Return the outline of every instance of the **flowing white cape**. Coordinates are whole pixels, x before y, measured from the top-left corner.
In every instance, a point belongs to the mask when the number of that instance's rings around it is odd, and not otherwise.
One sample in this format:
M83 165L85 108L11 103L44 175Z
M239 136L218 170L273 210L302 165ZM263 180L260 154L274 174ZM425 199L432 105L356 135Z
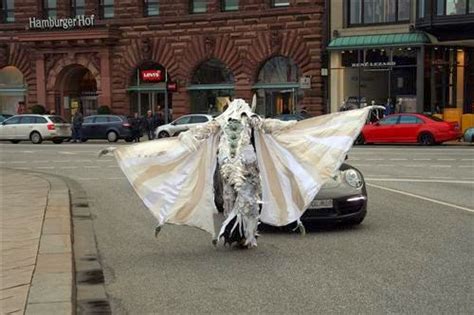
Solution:
M284 129L272 130L272 119L263 119L262 128L255 130L255 145L261 179L263 204L260 220L264 223L276 226L284 226L299 219L314 198L325 181L335 174L366 121L370 107L357 110L353 110L315 117L290 124ZM212 122L196 130L191 130L182 134L177 138L166 138L117 148L114 153L121 168L140 197L161 225L167 223L192 226L208 231L216 238L220 227L214 223L218 213L214 201L214 176L220 132L217 122ZM224 119L230 114L226 112L216 119Z

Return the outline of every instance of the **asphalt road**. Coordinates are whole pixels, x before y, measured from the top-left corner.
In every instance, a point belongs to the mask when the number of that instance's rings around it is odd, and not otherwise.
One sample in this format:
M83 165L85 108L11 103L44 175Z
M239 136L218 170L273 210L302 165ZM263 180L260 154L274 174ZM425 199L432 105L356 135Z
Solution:
M473 273L474 215L474 147L454 146L430 147L406 146L358 146L350 152L348 162L360 169L366 177L369 196L368 217L359 227L332 227L310 226L307 236L277 231L267 232L260 236L257 249L241 250L212 247L210 234L196 229L179 226L166 226L156 240L153 234L154 220L133 191L112 157L96 159L97 152L108 144L104 142L92 144L33 145L29 144L0 144L0 167L27 169L66 176L79 182L88 194L99 250L105 270L106 285L114 313L144 314L153 313L193 314L198 313L431 313L474 313Z

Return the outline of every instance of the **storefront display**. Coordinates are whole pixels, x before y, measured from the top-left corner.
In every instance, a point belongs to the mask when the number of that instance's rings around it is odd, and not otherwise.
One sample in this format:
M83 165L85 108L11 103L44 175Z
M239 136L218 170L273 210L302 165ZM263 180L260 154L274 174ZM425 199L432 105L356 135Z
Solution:
M0 113L5 114L16 114L26 110L25 105L25 99L27 88L26 84L24 82L24 76L16 67L8 66L0 69Z

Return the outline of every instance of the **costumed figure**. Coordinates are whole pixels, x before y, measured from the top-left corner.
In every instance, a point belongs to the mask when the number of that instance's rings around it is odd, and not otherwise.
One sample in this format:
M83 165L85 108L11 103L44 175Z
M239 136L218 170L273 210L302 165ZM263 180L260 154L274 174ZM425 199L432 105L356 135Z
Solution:
M241 98L230 102L226 111L208 123L194 127L174 138L166 138L118 148L104 149L101 154L113 152L121 168L140 197L158 221L156 235L165 223L193 226L209 232L213 237L213 243L236 244L242 247L253 247L257 245L258 226L259 222L275 226L284 226L294 222L300 223L300 218L326 180L333 176L343 162L348 151L364 125L371 107L325 115L299 121L282 121L274 119L265 119L255 114L248 104ZM223 212L218 211L216 201L222 200ZM256 101L254 96L253 108Z

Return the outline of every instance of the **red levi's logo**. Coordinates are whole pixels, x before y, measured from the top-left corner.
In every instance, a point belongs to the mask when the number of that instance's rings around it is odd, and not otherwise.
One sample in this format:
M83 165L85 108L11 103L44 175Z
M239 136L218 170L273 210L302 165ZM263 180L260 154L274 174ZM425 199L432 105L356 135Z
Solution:
M162 81L163 79L162 71L160 70L142 70L141 73L141 79L144 81L154 81L152 82Z

